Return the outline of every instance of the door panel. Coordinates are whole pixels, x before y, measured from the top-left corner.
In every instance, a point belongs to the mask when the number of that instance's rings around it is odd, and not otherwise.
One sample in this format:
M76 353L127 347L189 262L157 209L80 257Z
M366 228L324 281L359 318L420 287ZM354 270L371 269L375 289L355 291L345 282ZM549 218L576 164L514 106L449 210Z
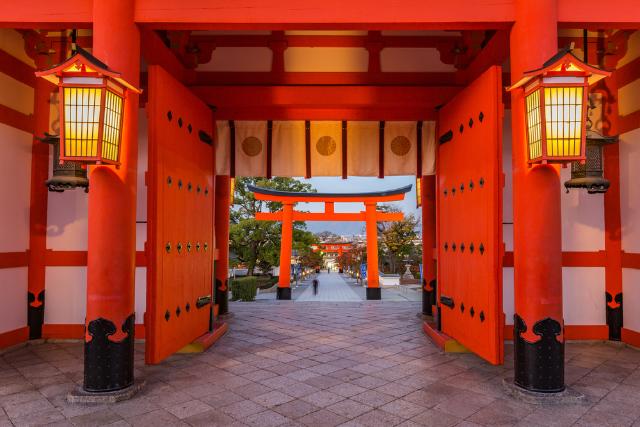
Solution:
M149 79L149 94L147 109L149 119L148 215L146 252L148 263L147 268L146 363L158 363L208 331L211 317L211 305L207 304L198 306L198 297L212 297L213 269L213 226L214 152L211 139L213 124L211 109L159 66L150 66L148 71Z
M437 167L438 194L437 199L438 243L438 281L442 331L494 365L503 363L503 341L504 319L502 303L502 258L503 254L502 221L502 107L501 67L492 67L479 77L439 111L439 137Z

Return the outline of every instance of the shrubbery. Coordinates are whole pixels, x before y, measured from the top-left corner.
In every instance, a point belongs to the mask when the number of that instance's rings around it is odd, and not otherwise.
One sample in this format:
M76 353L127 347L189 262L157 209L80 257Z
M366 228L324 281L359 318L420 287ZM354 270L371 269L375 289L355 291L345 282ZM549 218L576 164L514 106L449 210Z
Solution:
M231 300L234 301L254 301L257 293L257 278L254 276L248 276L246 277L242 277L230 280Z

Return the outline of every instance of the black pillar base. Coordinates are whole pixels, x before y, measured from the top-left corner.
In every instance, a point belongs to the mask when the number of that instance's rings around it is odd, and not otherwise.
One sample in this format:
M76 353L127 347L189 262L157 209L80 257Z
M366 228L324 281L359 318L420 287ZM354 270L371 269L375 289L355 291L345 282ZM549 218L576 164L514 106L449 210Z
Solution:
M369 300L381 300L381 288L379 287L376 288L368 287L366 289L366 299Z
M115 324L110 320L100 318L90 321L87 328L92 340L85 342L84 351L84 380L83 389L88 392L111 392L124 389L134 384L134 322L135 316L133 312L122 325L122 331L128 335L119 342L110 341L109 337L117 332Z
M36 297L32 292L28 292L28 318L27 323L29 327L29 339L38 339L42 338L42 328L44 321L45 295L45 290L40 291ZM32 305L37 300L40 304L38 307Z
M621 331L623 323L623 302L622 293L617 293L613 299L610 293L606 292L606 319L609 330L609 340L620 341L621 339ZM609 304L615 301L619 306L615 308L611 308Z
M423 279L422 288L422 314L425 315L429 315L429 316L433 315L432 308L432 299L431 297L432 291L426 290L425 287L426 282Z
M216 283L215 296L215 302L218 306L218 315L224 315L228 313L228 280L224 281L226 282L224 288L226 290L221 290L222 284L220 280L216 278L215 283Z
M562 331L562 326L558 321L548 318L537 321L533 327L533 333L541 338L533 343L526 341L521 334L527 330L527 326L519 314L514 314L514 363L515 371L514 384L528 391L540 393L557 393L565 390L564 375L564 342L557 341L557 337Z
M291 288L289 287L278 287L277 290L277 299L280 300L291 300Z

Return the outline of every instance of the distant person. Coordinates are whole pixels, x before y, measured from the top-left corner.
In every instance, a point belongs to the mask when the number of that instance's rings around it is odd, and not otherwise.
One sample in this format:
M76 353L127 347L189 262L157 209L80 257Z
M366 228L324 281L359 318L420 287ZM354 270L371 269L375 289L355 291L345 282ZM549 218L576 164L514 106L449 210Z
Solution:
M330 270L331 271L329 266L327 269L327 273L330 274Z
M313 294L315 295L319 294L318 293L319 282L318 279L313 279L312 283L313 289Z

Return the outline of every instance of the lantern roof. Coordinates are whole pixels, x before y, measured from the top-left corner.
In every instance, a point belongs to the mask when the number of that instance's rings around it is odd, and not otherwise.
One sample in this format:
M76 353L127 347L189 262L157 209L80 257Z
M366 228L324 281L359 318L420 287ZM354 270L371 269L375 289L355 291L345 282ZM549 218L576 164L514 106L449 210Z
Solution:
M109 67L101 61L82 48L78 47L75 54L62 63L55 66L47 70L41 71L36 71L35 76L44 78L54 84L58 85L59 81L63 74L72 75L75 73L95 73L109 77L116 81L125 87L137 93L141 93L141 90L126 81L119 72L109 69Z
M525 72L519 81L506 90L510 91L526 84L531 80L539 76L543 76L552 73L567 73L570 75L581 75L587 77L589 86L594 84L603 78L610 76L611 72L589 65L574 55L571 48L567 47L562 49L556 54L544 63L542 67L540 68Z

